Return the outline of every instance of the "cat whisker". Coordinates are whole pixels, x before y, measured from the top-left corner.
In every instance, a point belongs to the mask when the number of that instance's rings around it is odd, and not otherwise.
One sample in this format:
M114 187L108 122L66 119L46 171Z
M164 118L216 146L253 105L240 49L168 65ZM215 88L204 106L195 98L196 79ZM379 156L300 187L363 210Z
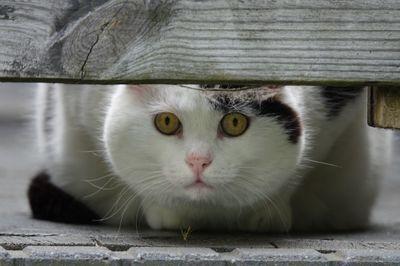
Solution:
M98 178L92 179L87 179L83 181L89 184L93 187L97 189L97 190L83 197L85 198L89 198L94 196L98 193L104 191L111 191L116 189L121 186L126 185L114 175L113 174L109 174ZM98 181L99 181L105 178L109 178L104 184L98 185L93 182ZM116 183L115 184L109 187L107 186L112 182Z
M143 203L149 196L150 195L146 195L141 199L141 203L139 205L138 209L137 209L135 217L135 222L136 232L139 236L139 230L138 232L139 225L139 221L141 221L142 220L144 216L144 212L143 207L144 209Z
M283 217L282 213L278 205L274 200L264 193L263 195L272 205L275 209L278 215L279 219L281 222L286 232L289 231L290 225L287 224L288 217Z
M256 190L255 194L257 197L261 202L261 204L265 210L265 211L268 215L268 219L269 223L271 223L273 218L272 215L269 202L265 198L262 194L263 193L259 193L256 189L255 192ZM254 208L253 209L254 211Z
M95 188L99 189L98 190L86 196L85 197L85 198L89 198L93 196L101 191L109 191L114 190L119 187L123 185L124 185L124 183L119 181L117 177L116 177L114 173L110 173L110 174L105 175L97 178L87 179L84 180L84 182L88 183ZM99 181L106 178L110 178L104 184L100 185L95 184L94 182ZM107 187L110 182L111 182L114 181L117 183L111 187ZM133 167L129 167L124 170L128 170ZM159 171L154 171L154 173L158 172Z
M129 208L131 204L136 198L137 196L138 198L138 194L136 194L132 195L129 199L128 197L127 201L122 205L125 206L123 209L119 223L118 232L119 235L121 229L124 217L126 212Z
M240 180L248 185L249 186L242 186L245 187L249 187L248 191L254 195L262 202L264 202L264 207L268 213L269 217L272 222L272 216L270 210L266 208L270 206L275 209L279 219L286 231L288 231L290 227L286 221L288 220L288 217L283 217L282 213L279 208L275 201L266 194L260 191L259 192L259 187L258 185L254 183L249 181L250 180L258 180L254 178L256 177L250 178L242 176L238 176ZM254 208L253 206L253 210L255 210Z
M287 219L286 214L284 218L282 214L282 213L274 200L264 193L258 192L258 197L263 203L264 201L264 207L268 213L269 217L269 220L272 221L272 217L271 212L269 208L270 206L274 208L275 209L279 219L283 226L286 232L289 231L290 226L286 223Z
M97 188L99 189L95 192L102 191L109 191L114 190L119 187L125 185L124 183L120 182L117 183L111 187L105 187L108 185L108 181L104 186L100 187L93 186L96 188Z
M249 192L257 197L259 202L263 204L260 205L265 209L265 211L269 218L268 217L268 221L272 221L272 217L271 210L270 211L271 204L269 204L267 200L263 195L262 193L258 192L258 189L249 189ZM244 188L249 187L248 184L250 187L254 187L257 186L253 183L248 181L249 177L248 176L244 177L245 176L240 176L239 179L239 181L241 177L246 185L241 186L239 186ZM250 202L246 205L249 206L251 210L255 213L259 212L259 209L257 209L255 204L253 203L255 202ZM281 220L282 221L283 221L282 217Z
M104 175L99 177L91 178L84 179L84 181L91 181L93 182L104 179L104 178L113 177L111 178L116 178L116 176L115 172L111 171L109 171ZM133 169L135 167L130 166L128 167L123 168L119 171L125 171Z
M160 177L162 176L161 173L163 173L159 170L155 170L141 169L135 168L130 170L134 170L127 173L126 172L126 176L130 176L136 178L134 179L141 178L139 179L144 179L151 175L159 175Z
M115 185L111 187L107 188L104 187L108 184L106 184L102 187L101 187L96 191L85 196L83 197L87 199L92 197L99 193L100 192L107 191L111 191L116 189L124 185L122 182L120 182Z
M227 185L222 185L221 188L225 191L226 191L230 194L231 194L234 199L238 202L239 207L239 211L237 216L240 217L240 216L242 212L242 201L236 196L234 192L231 191Z
M147 193L147 195L145 192L143 199L142 197L141 202L137 211L136 222L135 220L136 227L136 231L138 234L138 222L144 220L145 220L145 207L153 204L156 203L156 198L152 197L152 195ZM161 193L158 194L162 195L163 193L163 192L167 190L169 188L167 186L163 187L159 186L161 189ZM140 215L139 217L139 213L140 211Z
M247 181L248 177L249 176L238 176L238 181L242 182L244 184L243 186L241 185L240 187L244 187L249 186L250 188L255 187L257 186L252 182L251 183L248 179ZM254 202L249 202L249 200L246 204L248 205L255 210L253 205L252 203ZM254 193L249 190L249 192L253 194Z
M83 182L85 182L91 185L91 186L100 190L107 190L106 187L114 178L112 177L106 181L102 186L97 185L91 181L84 180L86 181Z
M139 186L143 184L154 183L154 181L165 182L165 181L161 179L162 176L155 174L156 175L151 175L143 177L141 180L135 180L135 186Z
M115 177L115 173L109 172L111 173L106 173L108 174L95 178L91 178L85 179L82 181L89 182L93 182L101 180L109 177L113 178Z
M157 200L153 197L152 199L151 196L151 195L147 193L143 193L146 191L141 191L144 195L139 206L139 207L136 212L135 227L136 225L136 233L139 234L138 229L138 221L141 221L145 215L143 210L145 205L149 205L155 202ZM165 191L167 191L170 187L171 186L169 183L164 181L165 182L157 185L159 186L155 189L160 189L160 195L163 195ZM148 186L146 190L150 188L155 188L152 186ZM149 198L151 199L149 203L148 201L148 197ZM139 217L139 213L140 211L140 215Z
M115 216L118 212L120 210L121 206L120 207L119 206L117 210L113 211L116 207L117 208L118 203L121 201L122 197L124 197L127 192L131 192L130 191L129 187L124 187L119 194L118 198L117 199L107 212L103 217L97 221L105 221L110 219Z
M314 163L326 166L329 166L338 168L342 168L341 166L326 162L309 159L305 158L303 160Z

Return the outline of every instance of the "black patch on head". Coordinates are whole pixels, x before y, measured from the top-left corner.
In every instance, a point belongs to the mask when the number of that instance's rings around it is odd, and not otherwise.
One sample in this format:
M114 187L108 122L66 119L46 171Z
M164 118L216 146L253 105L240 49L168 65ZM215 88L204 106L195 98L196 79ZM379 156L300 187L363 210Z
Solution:
M99 216L83 204L59 188L51 184L49 176L45 173L40 173L32 179L28 191L28 196L29 202L34 218L38 219L75 224L94 224L99 223Z
M249 104L243 100L236 97L230 97L229 94L223 93L220 94L217 94L213 96L211 101L210 102L211 106L216 110L221 111L219 112L226 113L240 111L239 105L240 106L246 106ZM245 102L245 105L241 104Z
M275 97L270 98L260 101L255 98L241 97L234 97L232 93L222 93L214 95L210 101L213 108L223 113L238 112L243 112L243 110L250 109L255 116L262 116L275 118L284 128L288 136L289 141L295 144L297 143L301 134L301 124L297 113L291 108Z
M322 88L322 95L325 101L326 107L327 105L328 110L327 117L333 117L339 115L341 111L348 103L352 101L363 92L363 87L339 87L330 86Z
M258 116L263 116L272 117L276 118L278 122L282 124L288 136L289 141L293 143L297 143L301 134L301 125L297 113L291 108L287 105L279 101L272 98L261 102L262 103L254 103L253 108L259 111Z

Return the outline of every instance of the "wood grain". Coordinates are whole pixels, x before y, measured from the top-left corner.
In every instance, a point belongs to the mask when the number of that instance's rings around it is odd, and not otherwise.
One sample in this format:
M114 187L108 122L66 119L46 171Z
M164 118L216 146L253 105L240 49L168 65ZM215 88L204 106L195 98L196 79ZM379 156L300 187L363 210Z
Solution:
M374 127L394 129L400 129L400 87L373 87L369 89L368 119L368 124Z
M361 0L346 1L310 0L295 1L283 0L130 0L3 0L0 6L0 80L55 81L86 83L140 83L163 82L168 83L217 82L286 83L311 84L368 84L391 85L400 84L400 0L365 1Z

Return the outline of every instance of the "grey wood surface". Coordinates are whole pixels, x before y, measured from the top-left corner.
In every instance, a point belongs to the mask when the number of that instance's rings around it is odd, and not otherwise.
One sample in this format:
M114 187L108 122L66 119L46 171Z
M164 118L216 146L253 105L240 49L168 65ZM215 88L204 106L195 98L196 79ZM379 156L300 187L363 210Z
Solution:
M188 83L193 82L264 82L314 84L356 83L377 84L400 84L400 0L304 0L300 1L282 0L108 0L0 0L0 80L52 81L105 83L146 82Z

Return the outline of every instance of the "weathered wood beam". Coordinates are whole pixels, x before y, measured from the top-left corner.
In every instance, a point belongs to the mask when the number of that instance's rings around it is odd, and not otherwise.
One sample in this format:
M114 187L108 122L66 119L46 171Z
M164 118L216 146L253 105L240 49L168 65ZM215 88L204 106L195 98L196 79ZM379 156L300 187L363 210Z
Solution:
M304 0L300 1L282 0L115 0L1 0L0 7L0 80L29 81L56 81L86 83L165 82L169 83L212 82L227 82L323 84L363 84L400 85L400 0L367 1L363 0Z
M373 87L369 89L368 117L368 123L370 126L384 128L396 129L400 129L400 87Z

